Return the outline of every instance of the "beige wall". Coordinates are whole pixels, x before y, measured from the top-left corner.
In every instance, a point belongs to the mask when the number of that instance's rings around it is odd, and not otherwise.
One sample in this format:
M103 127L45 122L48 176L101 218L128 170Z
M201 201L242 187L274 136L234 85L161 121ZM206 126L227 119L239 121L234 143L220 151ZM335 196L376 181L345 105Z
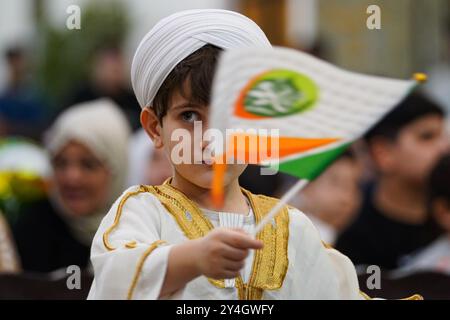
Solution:
M432 64L436 63L441 52L442 34L440 27L448 7L449 0L435 0L431 1L419 0L341 0L335 1L319 0L318 12L318 33L329 49L327 58L341 66L357 71L390 76L407 77L416 71L424 70ZM369 30L366 26L366 20L368 16L366 9L371 4L379 5L381 9L381 30Z

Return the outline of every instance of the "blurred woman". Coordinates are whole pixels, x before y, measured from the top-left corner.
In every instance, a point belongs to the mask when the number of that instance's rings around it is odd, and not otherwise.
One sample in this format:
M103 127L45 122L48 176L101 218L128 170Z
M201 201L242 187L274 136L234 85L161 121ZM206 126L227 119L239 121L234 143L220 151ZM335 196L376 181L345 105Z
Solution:
M108 209L126 186L125 181L127 174L127 145L130 132L129 125L125 117L116 105L108 99L101 99L73 106L59 116L46 135L45 143L51 157L53 172L53 184L47 200L40 202L21 214L17 223L14 227L14 234L24 271L47 272L77 264L82 269L88 266L91 242L101 220Z

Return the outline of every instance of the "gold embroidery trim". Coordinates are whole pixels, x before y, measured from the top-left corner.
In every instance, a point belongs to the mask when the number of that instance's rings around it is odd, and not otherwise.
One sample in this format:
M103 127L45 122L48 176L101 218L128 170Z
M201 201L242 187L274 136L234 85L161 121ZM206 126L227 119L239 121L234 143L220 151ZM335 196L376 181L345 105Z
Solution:
M236 287L238 291L238 299L241 300L262 300L264 290L260 288L251 287L250 285L246 284L244 284L241 277L237 278L236 279Z
M244 284L241 277L236 278L236 285L240 299L262 299L263 290L276 290L282 286L288 267L288 253L289 221L288 208L284 207L280 214L257 235L257 239L262 240L265 245L263 249L255 252L249 284ZM138 190L126 194L120 201L113 224L106 231L103 235L103 241L106 248L111 251L116 249L109 242L109 235L118 225L121 217L124 204L131 197L144 192L149 192L155 195L172 215L185 234L190 239L195 239L204 236L214 228L210 221L203 215L197 205L176 189L170 185L170 178L163 185L155 187L141 185ZM255 222L258 223L270 210L278 200L273 198L260 195L254 195L242 188L242 190L249 200L255 215ZM209 282L220 288L224 288L224 280L212 279L208 278ZM137 246L135 241L131 241L124 246L131 249ZM154 248L150 247L142 260L142 264Z
M327 243L323 241L322 240L322 245L327 249L334 249L334 247Z
M148 191L157 197L167 210L173 217L188 239L192 240L203 237L214 228L210 221L203 215L197 205L194 203L183 194L165 182L163 185L151 187L150 186L146 187ZM225 283L223 279L216 279L208 278L208 281L219 288L225 288ZM186 211L190 215L190 220L186 215Z
M125 244L126 249L127 248L131 249L136 247L137 245L136 241L131 241Z
M280 214L257 235L257 239L263 240L264 248L255 252L250 279L248 284L244 284L241 276L236 278L236 287L238 290L239 299L261 299L264 290L274 290L278 289L282 286L288 267L288 254L289 220L288 210L285 206ZM167 180L162 186L146 187L147 191L151 192L159 199L176 221L188 239L195 239L204 236L214 228L210 221L204 216L198 206L179 191L170 185L170 180ZM268 213L278 200L260 195L254 195L242 188L242 192L246 195L249 200L255 215L255 220L256 224ZM224 280L219 280L208 278L209 282L219 288L224 288Z
M423 296L422 296L418 294L415 294L411 296L406 298L400 299L403 300L424 300Z
M424 300L423 296L422 296L418 294L415 294L411 296L406 298L400 299L401 300ZM371 297L362 291L360 289L360 295L366 300L374 300Z
M140 258L130 287L128 291L127 297L128 301L132 299L133 293L137 285L143 266L148 256L158 247L166 242L162 240L158 240L154 242L144 251L144 252L142 256Z
M251 276L247 288L245 288L247 295L251 299L255 299L258 297L262 297L262 293L255 292L259 289L266 290L275 290L281 288L288 269L288 250L289 228L289 219L288 208L284 207L281 213L265 226L261 232L255 237L264 243L264 249L255 251ZM279 200L261 195L254 195L245 189L242 190L249 200L255 215L255 224L257 225L262 219L272 208Z
M359 292L362 297L366 300L372 300L372 298L368 295L362 291L360 290Z
M112 231L118 226L120 218L121 218L123 207L125 203L130 197L135 196L141 193L146 192L146 190L145 186L141 186L135 191L129 192L123 196L118 206L113 224L104 232L103 237L103 241L104 245L107 249L107 250L111 251L116 249L110 244L109 240L109 236Z

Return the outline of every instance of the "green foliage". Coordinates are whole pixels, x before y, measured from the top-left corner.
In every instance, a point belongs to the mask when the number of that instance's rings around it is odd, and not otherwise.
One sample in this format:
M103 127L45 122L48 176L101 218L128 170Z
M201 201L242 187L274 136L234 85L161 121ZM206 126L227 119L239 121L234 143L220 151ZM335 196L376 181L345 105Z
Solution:
M73 87L88 78L92 55L96 48L107 45L113 45L121 47L128 33L129 27L129 20L125 6L121 3L116 1L91 1L81 8L81 29L70 30L63 25L56 28L47 24L43 15L38 22L39 35L42 40L37 61L37 77L39 85L54 106L58 106L69 93Z

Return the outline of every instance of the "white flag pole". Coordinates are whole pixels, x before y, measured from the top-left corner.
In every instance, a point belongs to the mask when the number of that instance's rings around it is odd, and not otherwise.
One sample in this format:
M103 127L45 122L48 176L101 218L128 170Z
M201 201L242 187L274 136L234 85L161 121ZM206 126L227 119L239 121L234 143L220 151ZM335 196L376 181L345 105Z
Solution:
M294 195L295 195L302 189L306 186L309 181L305 179L301 179L296 182L283 196L271 210L259 223L254 229L251 236L255 237L257 233L261 231L265 225L275 217L279 213L280 209L292 199Z

